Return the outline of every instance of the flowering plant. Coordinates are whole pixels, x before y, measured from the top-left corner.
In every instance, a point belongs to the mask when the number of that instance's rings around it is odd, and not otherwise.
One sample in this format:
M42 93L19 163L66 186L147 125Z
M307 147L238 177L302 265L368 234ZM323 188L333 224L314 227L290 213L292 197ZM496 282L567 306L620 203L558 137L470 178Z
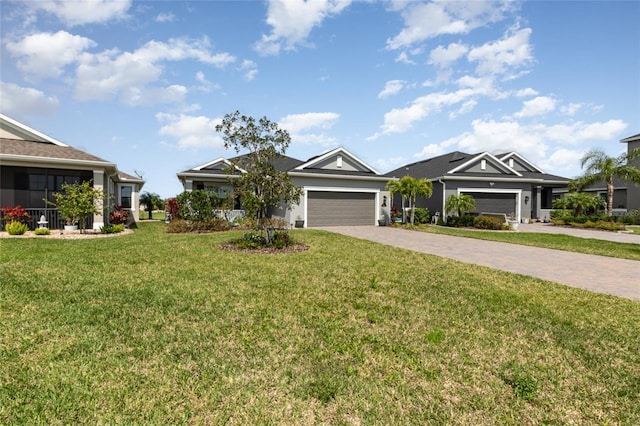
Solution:
M125 209L122 208L122 206L115 206L116 210L110 213L109 218L110 223L113 224L125 224L128 222L129 218L129 211Z
M6 207L2 208L2 214L4 219L7 223L20 222L25 222L31 219L31 217L21 205L17 205L14 207Z

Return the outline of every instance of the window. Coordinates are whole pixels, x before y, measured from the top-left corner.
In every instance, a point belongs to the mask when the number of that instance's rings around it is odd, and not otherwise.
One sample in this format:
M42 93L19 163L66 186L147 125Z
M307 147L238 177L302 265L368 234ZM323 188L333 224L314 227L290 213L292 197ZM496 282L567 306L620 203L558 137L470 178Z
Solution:
M120 204L123 208L130 209L132 206L132 187L130 186L122 186L120 190Z

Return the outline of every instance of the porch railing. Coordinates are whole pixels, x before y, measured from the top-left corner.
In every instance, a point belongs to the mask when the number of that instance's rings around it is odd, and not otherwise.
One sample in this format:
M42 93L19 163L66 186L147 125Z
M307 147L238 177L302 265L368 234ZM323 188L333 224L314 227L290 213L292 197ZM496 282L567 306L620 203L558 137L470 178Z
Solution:
M27 208L26 211L31 217L30 221L26 223L29 225L29 229L33 230L39 227L38 223L43 215L48 223L47 223L46 227L50 229L63 229L65 222L64 218L61 217L57 209L53 208ZM91 229L93 225L93 217L90 217L85 220L85 229ZM4 231L4 219L0 223L0 225Z

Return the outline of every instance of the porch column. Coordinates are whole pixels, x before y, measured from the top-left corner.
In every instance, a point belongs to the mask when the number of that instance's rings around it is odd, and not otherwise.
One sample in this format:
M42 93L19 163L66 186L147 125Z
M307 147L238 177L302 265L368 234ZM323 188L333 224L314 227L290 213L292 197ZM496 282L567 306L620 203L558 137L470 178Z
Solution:
M185 191L191 192L193 189L193 180L191 179L185 179L184 187Z
M534 207L534 216L532 219L536 218L540 218L541 214L541 186L537 186L533 188L534 194L533 199L535 204Z
M96 200L96 204L97 210L102 213L93 215L93 229L99 229L105 225L104 221L105 209L104 203L105 199ZM93 188L105 192L105 175L104 171L100 170L93 170Z

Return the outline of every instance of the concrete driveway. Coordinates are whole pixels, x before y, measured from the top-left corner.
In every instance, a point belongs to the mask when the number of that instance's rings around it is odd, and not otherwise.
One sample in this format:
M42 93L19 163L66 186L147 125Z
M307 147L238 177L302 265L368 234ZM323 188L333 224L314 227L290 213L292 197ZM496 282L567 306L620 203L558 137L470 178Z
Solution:
M332 232L393 246L453 259L463 262L530 276L592 291L640 301L640 262L628 260L505 243L434 234L391 227L361 226L357 227L340 226L316 228ZM604 238L607 233L597 231L590 231L599 233ZM636 234L636 241L640 243Z

